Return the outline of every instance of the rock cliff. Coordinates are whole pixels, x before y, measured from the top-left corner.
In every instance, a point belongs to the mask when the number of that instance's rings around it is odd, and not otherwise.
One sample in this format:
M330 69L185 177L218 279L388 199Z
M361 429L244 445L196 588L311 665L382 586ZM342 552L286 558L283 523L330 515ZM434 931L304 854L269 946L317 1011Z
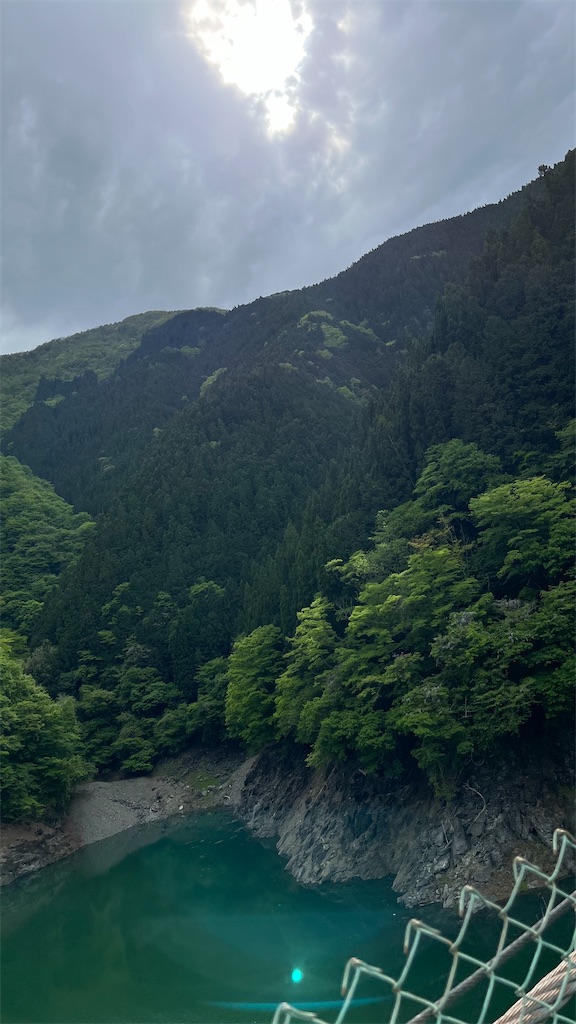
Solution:
M566 743L558 744L555 750L518 753L504 764L483 764L459 784L450 803L437 798L423 784L400 785L370 777L350 766L323 771L307 770L303 758L295 763L294 752L267 751L256 760L234 802L237 812L257 837L277 837L277 851L287 859L287 869L303 884L344 881L356 877L368 879L394 875L394 888L407 906L439 902L446 906L454 904L464 883L476 885L493 898L503 897L510 891L512 858L521 854L547 870L554 861L550 845L554 829L562 826L574 832L574 762Z

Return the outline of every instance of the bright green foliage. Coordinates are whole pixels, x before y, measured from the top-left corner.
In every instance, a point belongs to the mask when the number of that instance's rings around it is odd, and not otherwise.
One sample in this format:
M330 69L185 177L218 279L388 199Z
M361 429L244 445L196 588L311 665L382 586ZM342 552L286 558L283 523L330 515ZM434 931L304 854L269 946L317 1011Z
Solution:
M432 679L413 689L402 698L388 714L388 723L395 731L415 737L419 742L413 751L416 761L425 773L439 795L448 796L453 779L461 762L456 761L456 756L471 753L472 748L467 741L465 721L455 714L450 692Z
M320 323L335 320L332 314L324 310L315 310L308 313L301 317L298 323L298 328L305 328L309 331L311 330Z
M365 579L341 639L328 631L326 599L319 598L299 615L300 623L290 643L292 667L277 679L276 717L285 732L312 746L308 761L313 767L354 758L367 770L397 775L408 748L438 794L447 797L470 758L487 756L504 739L516 736L540 709L551 718L569 711L574 677L573 626L574 582L570 579L548 589L547 583L571 565L572 533L568 487L540 478L500 485L470 501L479 535L469 521L466 545L455 538L454 523L464 525L469 495L499 475L499 464L471 445L452 442L428 452L425 469L415 489L416 500L391 513L378 516L373 551L356 552L348 562L331 565L347 584L357 586ZM395 540L414 524L429 524L431 516L444 525L410 541L406 569L379 578L379 567L386 567ZM497 600L471 571L490 564L493 581L502 580ZM517 598L517 575L522 565L532 588L528 596ZM450 491L450 471L456 481Z
M2 813L5 821L37 817L48 811L61 811L66 807L74 785L89 774L89 767L80 755L80 741L72 699L54 701L45 690L24 673L21 662L11 654L9 646L3 643L0 658L2 674L2 688L0 694L2 729L0 744Z
M442 536L438 545L435 537L426 536L419 541L414 541L415 553L409 557L409 569L398 577L395 588L400 599L398 609L401 628L403 632L403 647L423 653L436 629L441 628L448 614L459 607L465 607L477 595L479 588L476 579L467 572L463 549L458 542L446 544Z
M119 363L126 358L139 343L145 331L169 319L174 313L150 312L129 317L121 322L93 329L65 338L52 340L32 351L3 356L1 361L0 390L2 410L2 431L7 431L33 401L38 385L42 378L49 378L62 386L87 370L92 370L101 378L108 376Z
M156 754L156 750L152 741L152 730L153 722L148 719L141 719L128 712L122 712L118 718L121 728L111 747L112 752L120 762L123 770L131 774L141 774L151 771Z
M175 754L182 750L190 733L188 707L182 703L167 710L154 722L153 733L153 754L154 760L160 755L166 756Z
M187 713L186 705L178 704L179 694L174 685L164 681L153 667L130 663L131 658L136 660L143 653L135 650L135 645L128 645L122 667L108 672L108 682L114 688L106 689L93 685L81 685L79 692L78 714L81 724L81 733L88 756L100 768L117 763L124 769L131 772L151 770L141 766L145 763L151 765L160 753L174 752L182 747L186 737Z
M321 328L324 340L324 344L327 349L339 348L346 344L346 336L339 328L327 323L322 323Z
M422 728L430 731L435 723L425 709L416 717L411 709L422 706L416 695L421 691L430 660L430 643L455 609L466 607L478 592L478 582L466 573L461 546L456 543L447 546L440 534L436 539L428 535L415 544L416 550L410 557L408 567L403 573L393 574L381 583L369 583L360 594L358 603L352 612L344 638L336 653L337 673L346 710L334 711L320 727L310 763L324 763L334 746L333 735L346 736L346 751L354 750L368 771L380 766L393 773L397 772L397 761L392 755L396 745L394 735L410 732L419 738ZM434 709L435 719L442 712Z
M500 460L479 450L477 444L465 444L457 438L442 445L436 445L428 450L424 468L414 489L414 496L420 499L421 507L450 522L456 518L467 515L470 499L482 493L502 475Z
M505 580L518 589L525 585L545 586L557 580L573 562L575 501L569 497L570 484L566 483L554 484L543 476L502 485L472 500L469 505L480 531L480 563L493 578Z
M386 592L385 585L379 584L369 584L362 592L358 603L352 611L344 640L337 653L340 674L346 681L347 686L353 689L357 689L364 685L378 685L380 678L380 671L392 655L394 644L391 628L398 599L396 595Z
M42 608L45 599L66 567L75 563L83 549L87 535L94 527L87 513L75 514L72 508L54 493L52 485L37 478L14 458L0 455L0 497L2 508L0 541L2 553L0 568L3 621L27 634Z
M116 691L121 705L129 709L137 716L146 718L154 716L164 709L177 701L178 693L175 687L163 681L154 668L146 667L131 667L121 673Z
M378 769L389 760L389 754L395 747L390 733L387 729L384 712L375 709L349 708L345 710L334 711L322 720L313 749L307 760L309 766L316 767L331 763L342 763L351 757L358 758L367 771L373 771Z
M306 730L299 727L299 718L304 705L319 693L317 677L331 668L337 638L328 617L332 608L324 597L317 597L309 608L304 609L298 613L298 624L294 637L289 640L289 647L286 654L287 668L276 680L276 707L274 718L281 736L294 735L298 740L304 739Z
M187 712L187 735L199 737L202 742L211 745L217 744L226 738L225 712L225 701L228 682L228 660L222 656L204 664L198 671L196 676L198 688L196 701L188 705Z
M372 550L355 552L346 563L336 559L327 566L358 592L362 585L370 581L386 579L389 575L405 568L410 554L410 540L437 528L439 523L450 530L450 536L468 540L471 528L467 522L470 518L468 504L471 498L481 493L490 484L499 480L502 476L499 458L485 454L474 444L465 444L457 438L444 444L431 447L425 455L424 467L413 490L414 500L402 504L391 510L377 512L375 532L371 538L373 546Z
M573 639L574 619L574 609L576 605L576 584L574 579L569 579L542 593L531 618L532 636L532 647L525 659L530 678L532 698L544 709L547 718L553 718L563 714L570 716L573 712L574 681L576 677L576 663Z
M226 367L220 367L215 370L202 384L200 388L200 395L203 396L208 389L218 378L222 374L226 371Z
M118 734L118 727L117 720L120 709L118 700L114 692L86 684L80 687L77 713L80 726L80 732L86 756L98 769L108 767L113 760L112 746Z
M358 603L353 610L338 659L342 669L351 684L361 686L363 677L393 656L402 653L426 653L429 642L454 609L468 604L478 592L478 582L466 573L462 549L458 544L435 546L434 540L427 536L417 542L417 550L409 557L409 567L404 572L393 574L381 583L369 583L361 593Z
M226 723L231 736L241 738L249 748L258 749L273 740L275 735L272 719L274 707L274 683L282 669L282 636L278 627L264 626L256 629L251 634L236 641L229 659L228 675L229 679L226 700Z
M573 550L570 501L572 386L574 283L574 153L503 204L392 239L333 280L296 292L278 294L228 312L193 309L148 330L138 348L107 377L85 365L74 379L39 379L35 400L6 437L10 450L74 504L99 515L79 557L49 562L61 542L27 519L18 570L24 582L6 586L14 607L11 623L30 631L30 669L55 694L75 694L87 755L100 767L141 771L195 737L217 743L226 731L255 749L279 738L308 745L312 765L350 759L367 770L393 775L419 767L438 792L447 793L472 758L496 756L517 737L545 738L568 715L571 668L570 574Z

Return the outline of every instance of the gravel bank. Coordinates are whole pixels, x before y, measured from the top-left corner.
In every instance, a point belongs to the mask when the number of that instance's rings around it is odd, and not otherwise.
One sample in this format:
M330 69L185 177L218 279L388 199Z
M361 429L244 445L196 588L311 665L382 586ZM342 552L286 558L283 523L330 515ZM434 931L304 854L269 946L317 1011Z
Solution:
M150 776L84 783L76 789L66 816L47 822L31 822L3 825L0 835L0 862L1 884L8 884L22 875L29 874L86 846L137 826L159 821L220 805L230 806L235 803L244 778L253 760L246 762L243 753L232 749L207 750L193 749L159 766Z

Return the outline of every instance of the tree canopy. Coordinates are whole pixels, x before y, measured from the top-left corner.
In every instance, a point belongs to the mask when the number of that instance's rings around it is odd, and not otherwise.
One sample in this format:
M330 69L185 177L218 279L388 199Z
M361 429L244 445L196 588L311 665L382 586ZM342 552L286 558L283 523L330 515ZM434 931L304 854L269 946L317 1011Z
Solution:
M56 755L70 767L79 753L100 771L142 772L195 739L216 744L228 738L254 751L275 742L304 749L312 766L351 761L366 771L397 777L419 773L438 793L447 794L476 757L499 756L523 735L542 739L569 718L572 671L574 395L571 375L574 329L574 153L503 203L392 239L334 279L230 310L197 309L170 316L150 314L130 352L112 348L100 365L91 344L68 364L69 348L50 343L33 396L29 381L6 438L3 542L6 621L25 641L5 697L17 708L13 728L27 734L27 700L41 707L57 750L60 724L68 720L74 748ZM54 776L56 768L26 740L13 792L14 815L34 813L58 799L40 792L34 757Z

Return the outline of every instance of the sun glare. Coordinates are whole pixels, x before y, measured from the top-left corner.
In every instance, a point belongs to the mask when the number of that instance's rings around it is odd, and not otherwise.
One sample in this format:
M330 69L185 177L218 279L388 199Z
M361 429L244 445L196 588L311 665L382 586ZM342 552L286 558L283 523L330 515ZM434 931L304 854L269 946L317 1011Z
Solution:
M215 66L226 84L235 84L245 95L261 99L265 108L269 130L273 133L287 130L294 121L296 110L295 90L298 82L298 69L305 53L306 42L314 24L303 3L299 16L295 16L289 0L194 0L187 4L184 11L188 34L194 44L207 60Z

